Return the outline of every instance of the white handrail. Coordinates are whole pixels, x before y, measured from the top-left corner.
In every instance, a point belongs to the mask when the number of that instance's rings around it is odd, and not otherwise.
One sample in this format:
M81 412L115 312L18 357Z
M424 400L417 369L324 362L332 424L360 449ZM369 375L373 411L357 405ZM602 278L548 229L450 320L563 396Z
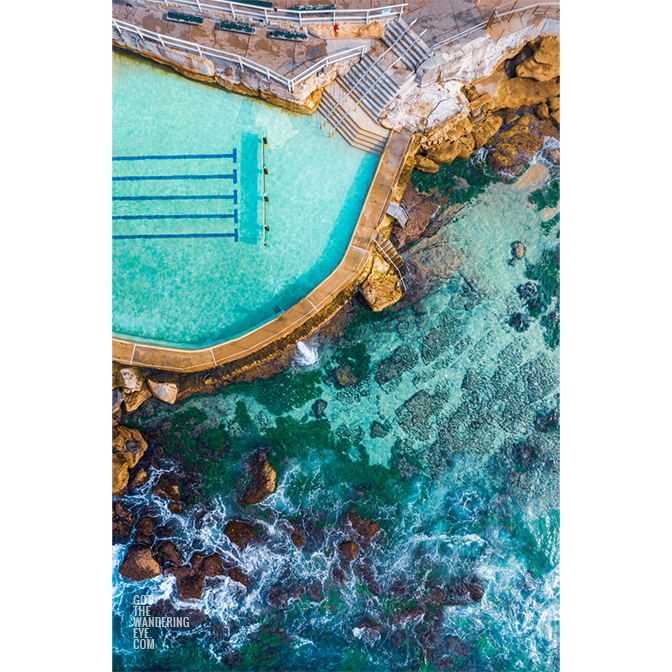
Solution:
M137 0L139 4L149 4L158 5L163 9L186 7L196 8L202 12L206 11L230 14L235 19L239 17L261 20L267 23L274 22L292 22L297 23L301 26L313 23L363 23L368 24L373 21L380 20L391 20L402 16L406 3L366 9L333 9L293 10L277 7L265 8L244 4L244 0L237 2L226 0L148 0Z
M246 67L262 74L268 78L276 81L293 93L297 85L325 66L362 55L368 50L366 45L343 50L327 56L320 61L292 79L279 74L267 67L256 63L239 55L209 47L185 40L160 34L117 19L112 18L112 25L122 37L122 29L136 34L142 39L149 39L157 41L163 46L174 46L181 49L198 53L201 58L205 54L224 60L231 61L238 64L241 68Z
M515 14L525 15L529 10L533 10L531 15L536 16L537 9L542 8L547 8L545 12L539 16L545 16L550 8L557 8L557 14L560 10L560 3L537 3L537 4L510 10L500 14L498 11L497 15L500 20L508 16L510 18ZM463 38L472 33L485 28L491 19L481 23L457 34L435 43L431 49L430 56L440 49L446 46L452 42Z

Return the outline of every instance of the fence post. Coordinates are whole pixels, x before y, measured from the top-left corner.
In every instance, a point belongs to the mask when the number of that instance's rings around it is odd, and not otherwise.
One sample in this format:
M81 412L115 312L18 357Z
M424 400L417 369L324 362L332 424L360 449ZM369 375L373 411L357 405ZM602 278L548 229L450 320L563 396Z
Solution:
M231 12L234 20L236 19L235 10L232 3L230 1L229 3Z
M202 8L200 4L200 0L196 0L196 2L200 12L202 13Z
M265 21L268 26L268 15L267 10L268 9L264 8L264 11Z
M511 23L510 22L513 17L513 15L516 5L517 5L519 0L515 0L515 1L512 7L511 7L509 19L508 19L507 23Z
M195 43L195 45L199 54L199 57L203 58L203 55L201 49L199 45Z

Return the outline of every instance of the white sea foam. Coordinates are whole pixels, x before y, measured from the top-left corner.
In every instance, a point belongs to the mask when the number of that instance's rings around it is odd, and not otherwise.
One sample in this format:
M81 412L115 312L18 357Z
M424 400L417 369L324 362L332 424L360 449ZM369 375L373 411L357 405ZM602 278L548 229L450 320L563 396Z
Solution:
M301 367L311 369L316 368L319 362L319 353L317 345L308 341L298 341L294 358L294 362Z

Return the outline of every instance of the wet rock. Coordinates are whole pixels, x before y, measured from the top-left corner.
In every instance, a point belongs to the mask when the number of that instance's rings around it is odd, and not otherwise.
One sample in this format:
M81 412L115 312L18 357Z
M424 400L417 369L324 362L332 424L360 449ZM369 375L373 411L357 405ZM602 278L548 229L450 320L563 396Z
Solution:
M346 577L344 570L340 567L334 566L332 570L332 576L335 581L340 584L344 582Z
M460 606L470 604L481 600L484 594L484 588L481 582L477 578L473 578L450 588L447 592L444 603L452 606Z
M327 406L327 402L320 398L315 401L311 409L313 414L316 419L320 419L324 418L324 411Z
M365 563L366 564L358 564L354 565L355 574L361 579L364 584L371 592L374 596L381 596L382 590L370 565Z
M528 318L525 314L521 313L514 313L509 320L509 325L514 328L518 332L522 332L526 330L529 326L529 322Z
M275 470L267 459L268 450L261 450L256 452L248 462L248 469L251 474L251 480L244 492L242 496L241 501L244 506L248 506L259 503L276 490L277 475Z
M129 477L129 470L136 466L138 462L147 449L148 445L138 430L116 425L113 429L112 452L112 490L114 496L120 496L126 493Z
M549 109L548 105L544 102L543 102L536 106L535 111L536 116L541 119L549 119Z
M131 525L125 520L119 518L115 518L112 522L112 527L113 537L128 538L131 532Z
M334 378L338 384L342 387L356 386L359 382L359 380L355 374L351 364L346 363L339 366L334 372Z
M382 628L381 624L377 621L368 616L363 616L358 622L356 626L357 629L367 631L372 634L379 635Z
M431 395L425 390L420 390L408 400L398 409L397 414L399 424L407 431L413 434L426 433L428 426L437 413L443 406L441 400Z
M166 569L164 573L175 576L177 584L177 590L180 600L199 600L201 597L205 582L205 574L202 570L191 567L182 566L180 567L171 567Z
M227 574L231 580L241 584L247 588L249 584L249 579L245 573L237 567L233 567L227 571Z
M232 542L238 546L240 550L244 549L256 535L254 528L247 524L241 521L230 521L224 529L224 533Z
M351 562L355 560L357 556L357 547L354 541L350 540L346 540L339 543L337 547L340 557L347 561L347 562Z
M395 596L405 596L408 592L406 584L404 580L400 579L396 579L392 583L389 588L390 593Z
M178 549L174 543L169 541L167 541L158 545L155 550L155 557L163 569L170 566L178 567L182 566L183 562L182 557Z
M311 600L316 602L320 602L324 599L321 585L317 582L311 582L307 587L307 593Z
M470 647L458 637L454 636L448 636L443 640L442 644L447 655L451 656L466 657L470 655L471 651Z
M161 383L149 380L146 381L152 396L169 404L174 404L176 400L178 392L178 386L174 383Z
M559 409L555 409L545 414L540 414L536 417L534 425L537 431L546 432L552 431L558 428L559 424Z
M170 500L177 501L180 496L180 487L179 480L174 475L167 473L163 473L156 485L151 490L152 494L159 497Z
M112 390L112 413L115 413L119 411L121 407L121 405L125 398L125 393L117 388Z
M277 585L269 589L266 598L269 604L275 607L283 608L287 605L288 599L288 594L286 589L279 585Z
M149 477L144 468L140 468L136 473L130 480L128 487L128 492L131 493L149 481Z
M151 578L160 574L161 569L158 563L154 557L151 550L145 546L135 545L131 545L128 550L126 556L119 569L119 573L125 578L135 581L142 581Z
M361 518L350 511L346 516L346 523L350 525L355 534L356 534L364 540L369 541L375 537L380 532L381 528L379 524L373 521Z
M298 532L294 531L289 534L292 540L292 541L297 548L301 547L305 544L305 540L303 536Z
M511 251L513 257L517 259L521 259L525 256L526 252L525 245L520 241L516 241L512 243Z
M184 506L182 503L171 501L168 506L169 509L172 513L177 514L182 514L184 511Z
M371 438L383 438L388 435L389 431L384 425L379 422L374 420L370 428L370 434Z
M126 367L117 369L113 365L113 386L121 386L126 396L140 390L144 381L144 375L140 369L136 367Z
M425 613L424 609L420 607L414 607L416 608L400 609L395 611L392 616L391 621L394 624L399 624L404 623L410 620L417 618Z
M224 575L224 570L221 557L218 553L214 553L204 558L203 563L203 569L207 577L212 577Z
M501 128L503 121L501 117L496 115L488 115L485 119L477 124L474 128L472 134L475 144L474 149L477 150L484 146L499 130Z
M153 519L149 516L145 516L140 518L136 526L136 535L135 539L136 543L143 544L149 546L152 544L154 532L154 524Z
M195 569L201 570L205 557L203 553L197 552L193 552L189 562L190 566Z
M136 522L137 517L133 514L119 501L115 500L113 503L113 514L119 518L127 522L132 525Z

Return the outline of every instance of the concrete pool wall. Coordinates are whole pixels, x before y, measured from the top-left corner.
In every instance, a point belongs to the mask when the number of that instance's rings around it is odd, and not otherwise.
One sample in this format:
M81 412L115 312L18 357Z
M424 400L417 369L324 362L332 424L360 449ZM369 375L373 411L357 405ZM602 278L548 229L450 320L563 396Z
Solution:
M281 315L247 334L210 347L194 350L189 350L137 343L129 340L113 339L112 360L122 364L181 372L197 372L238 361L236 372L243 371L276 354L285 347L284 341L305 337L324 323L351 297L373 254L372 248L392 196L392 192L412 147L413 134L405 129L390 136L373 178L345 256L334 271L307 296Z

